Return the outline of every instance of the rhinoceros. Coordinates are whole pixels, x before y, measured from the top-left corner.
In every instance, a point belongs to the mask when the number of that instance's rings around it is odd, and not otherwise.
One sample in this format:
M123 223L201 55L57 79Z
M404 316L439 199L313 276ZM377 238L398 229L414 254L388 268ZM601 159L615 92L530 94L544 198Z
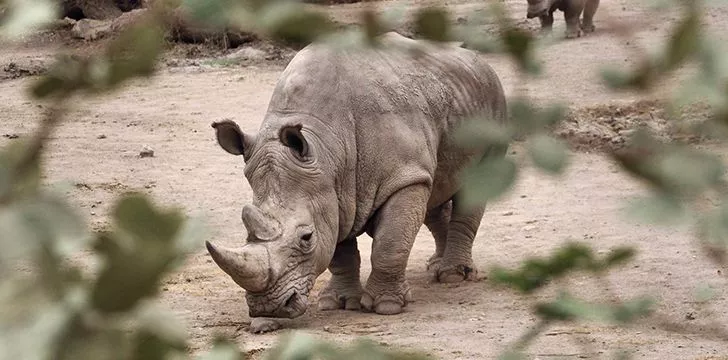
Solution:
M463 207L458 195L461 185L458 172L487 156L504 156L509 145L459 146L452 135L465 119L478 117L502 123L508 118L504 91L496 72L477 53L451 44L437 44L411 39L392 32L380 35L379 46L356 49L335 47L315 41L295 54L279 78L257 134L246 133L231 119L212 122L218 144L228 153L243 157L245 175L253 192L252 204L242 206L242 221L247 231L247 243L236 249L205 243L214 262L244 290L251 318L295 318L307 312L311 290L318 276L328 269L332 278L318 296L318 310L342 309L372 311L378 314L398 314L412 299L405 272L415 237L423 223L432 232L437 248L426 266L438 282L458 282L477 278L470 250L486 205ZM363 287L360 278L360 256L356 238L365 233L372 237L371 272Z
M600 0L527 0L528 4L527 13L527 18L530 19L537 17L540 19L541 27L543 32L550 32L554 21L553 13L557 10L563 11L566 24L565 37L570 38L581 37L581 32L590 33L595 31L595 27L593 22L593 18L599 6ZM580 17L583 11L583 19L580 23Z

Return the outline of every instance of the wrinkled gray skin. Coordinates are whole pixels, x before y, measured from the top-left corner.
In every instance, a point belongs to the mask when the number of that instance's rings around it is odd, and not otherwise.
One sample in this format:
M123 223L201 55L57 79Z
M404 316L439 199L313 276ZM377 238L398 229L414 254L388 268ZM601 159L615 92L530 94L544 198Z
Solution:
M601 0L528 0L527 19L538 17L541 23L541 28L543 32L551 32L554 20L553 14L556 10L560 10L564 12L566 27L565 37L570 38L576 38L581 36L582 31L585 33L590 33L595 31L593 19ZM580 23L580 17L583 11L583 19Z
M287 66L274 90L266 115L257 134L244 133L230 120L213 123L219 145L229 153L242 156L245 163L244 173L254 193L253 204L243 206L242 219L248 231L247 244L239 249L226 249L207 242L207 249L218 266L246 291L250 317L296 318L308 308L309 293L317 277L328 268L333 276L319 296L319 310L358 309L384 314L399 314L412 297L404 274L414 239L423 222L435 236L436 250L427 265L439 282L455 282L474 279L477 273L471 257L472 243L484 212L484 205L468 212L458 205L458 172L472 162L481 160L485 155L504 156L507 147L463 149L455 146L452 134L463 118L484 115L501 122L506 120L506 100L497 74L474 52L453 46L418 43L393 32L382 36L383 46L377 49L335 50L316 43L301 50ZM363 288L360 281L360 258L356 238L365 232L373 238L370 276ZM388 46L421 44L419 56ZM265 331L270 324L258 321L258 331Z

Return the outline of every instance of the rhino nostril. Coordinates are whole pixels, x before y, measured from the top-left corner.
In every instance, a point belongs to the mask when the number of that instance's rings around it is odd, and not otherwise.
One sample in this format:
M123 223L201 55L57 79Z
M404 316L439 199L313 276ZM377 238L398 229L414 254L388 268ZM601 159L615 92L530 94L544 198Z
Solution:
M284 304L284 307L290 307L296 300L298 295L295 291L286 301Z
M302 234L300 238L304 241L310 241L312 237L313 233L312 232L309 232Z

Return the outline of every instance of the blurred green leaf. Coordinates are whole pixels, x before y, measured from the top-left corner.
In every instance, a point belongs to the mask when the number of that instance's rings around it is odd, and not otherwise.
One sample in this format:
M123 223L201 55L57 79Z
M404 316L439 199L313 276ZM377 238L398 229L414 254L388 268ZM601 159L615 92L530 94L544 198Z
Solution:
M267 359L284 360L296 360L313 359L318 352L322 344L309 334L302 332L293 332L280 337L277 346L269 350Z
M495 282L510 286L523 293L530 293L546 285L553 279L560 278L571 272L584 270L596 273L605 271L611 267L621 264L630 259L634 256L634 250L630 248L619 248L612 250L603 260L595 257L591 248L581 243L570 242L554 251L548 258L530 258L525 260L517 270L508 270L497 266L492 269L490 279Z
M676 147L671 148L660 157L656 165L667 186L677 189L683 192L693 193L701 191L709 187L719 183L725 171L723 163L719 157L713 154L685 147Z
M56 18L59 11L57 2L50 0L8 0L9 8L6 15L0 19L0 41L4 38L14 40L19 38L51 22Z
M170 311L157 302L148 300L141 303L132 314L138 328L146 333L145 337L153 337L152 341L162 343L162 347L172 350L184 351L186 348L187 335L184 324Z
M559 123L564 119L566 115L567 109L563 104L558 103L554 103L539 112L539 116L538 118L540 126L547 127L555 126Z
M216 27L224 27L229 21L229 16L232 9L240 6L240 2L232 0L182 0L181 5L190 14L192 19Z
M97 329L88 329L77 323L68 329L63 345L58 347L58 354L52 358L60 360L83 360L114 359L119 358L119 354L129 354L133 348L132 339L134 334L117 327L113 327Z
M64 56L59 58L43 77L34 84L31 88L32 95L38 98L44 98L52 96L66 97L78 91L84 90L95 92L112 90L119 87L124 81L141 76L148 76L153 73L157 59L162 50L164 38L164 29L154 22L152 17L145 21L140 21L120 34L107 48L103 56L84 58L72 56Z
M542 109L537 109L527 98L518 97L508 100L509 116L516 129L514 136L516 137L542 133L561 122L565 117L567 109L561 104L554 104Z
M627 247L620 247L612 250L606 257L603 262L605 268L611 267L617 265L625 263L633 259L637 252L633 248Z
M259 11L258 15L259 23L264 31L275 38L298 45L305 45L310 43L323 35L328 34L335 30L335 26L326 15L320 12L308 11L301 2L293 1L274 1Z
M613 67L606 67L601 70L601 75L603 80L607 86L614 90L630 90L647 91L655 82L659 76L656 66L651 58L646 58L641 60L636 69L626 72L617 69Z
M709 285L700 285L695 291L695 295L694 295L697 302L706 302L711 300L715 298L716 294L716 290L712 287Z
M507 124L502 124L489 119L479 118L475 118L466 121L459 127L456 130L453 137L460 146L477 148L479 147L497 145L508 145L511 141L515 131Z
M178 252L174 242L184 219L175 211L161 211L155 208L144 196L133 194L121 199L114 209L114 218L118 231L113 234L100 234L96 248L104 257L106 261L93 290L93 303L96 308L104 312L117 312L131 310L141 299L156 294L159 279L173 265L176 258L182 255Z
M213 341L213 345L211 350L204 354L198 357L199 360L242 360L246 358L243 353L239 351L238 347L233 343L226 339L220 337L216 337Z
M693 196L711 187L719 185L723 174L725 170L722 162L718 156L677 144L666 144L658 141L645 131L641 130L634 133L628 146L621 150L611 154L620 165L631 174L646 181L660 192L669 195L686 195Z
M376 38L381 34L385 32L385 26L380 20L376 12L372 10L368 9L363 11L362 11L360 15L366 37L371 44L374 43Z
M6 148L0 153L0 199L7 199L11 196L21 198L33 195L38 191L40 184L40 178L41 168L38 154L40 150L32 137L14 142Z
M690 8L686 12L686 16L673 30L666 47L664 59L664 63L665 71L673 70L684 62L692 55L696 53L700 45L700 15L696 4L686 5Z
M684 218L685 212L681 203L673 197L667 194L658 194L648 196L634 199L628 203L626 210L626 214L628 218L653 224L674 224L679 220Z
M426 7L418 10L415 16L414 30L416 34L420 35L424 38L432 41L445 42L451 40L449 12L445 8L441 7Z
M566 293L561 293L555 301L547 303L539 303L536 307L536 313L545 320L569 321L584 320L620 324L628 323L639 317L647 315L653 310L654 301L648 298L641 298L614 305L592 304L580 299L578 299Z
M728 252L728 205L722 204L720 207L708 213L699 219L696 225L696 233L699 238L708 248L704 250L715 252L709 256L717 256L722 262L721 256L725 256Z
M480 163L468 168L462 172L461 179L463 186L462 192L459 199L466 208L478 205L497 198L510 189L515 180L517 171L517 167L512 159L492 156L488 156L482 159Z
M185 354L186 347L182 344L174 343L170 343L156 333L152 333L142 329L135 334L134 339L135 347L133 351L133 360L151 360L166 359L171 357L170 354L175 354L180 355Z
M548 135L544 134L539 134L529 139L527 146L527 150L534 164L547 172L554 174L559 174L564 170L568 163L568 148L562 141L555 139Z
M97 62L89 63L96 66L90 67L89 73L93 84L101 84L101 89L109 90L115 88L126 80L141 76L148 76L153 73L157 59L162 52L164 41L164 29L150 18L146 21L141 21L125 31L108 46L106 53L108 65Z
M56 341L62 336L74 316L62 302L51 303L49 299L44 297L42 287L31 283L26 279L24 284L15 284L13 280L5 277L0 281L0 337L3 347L0 359L56 359L55 354ZM31 291L17 292L22 289Z
M131 235L134 242L133 246L138 247L142 247L152 242L158 242L170 245L182 224L183 218L179 212L175 211L161 211L153 206L147 197L141 194L132 193L125 196L118 202L113 212L113 215L120 232Z
M521 70L527 72L525 73L536 75L540 73L540 65L534 60L533 56L534 38L528 31L514 26L510 26L505 29L501 29L502 33L502 40L506 51L509 53L519 66Z
M68 256L87 243L88 239L84 231L83 223L77 213L64 202L56 198L47 196L15 201L12 207L0 208L0 227L3 233L0 237L0 246L3 250L0 254L0 265L13 259L26 258L32 253L37 253L43 247L50 247L57 257Z

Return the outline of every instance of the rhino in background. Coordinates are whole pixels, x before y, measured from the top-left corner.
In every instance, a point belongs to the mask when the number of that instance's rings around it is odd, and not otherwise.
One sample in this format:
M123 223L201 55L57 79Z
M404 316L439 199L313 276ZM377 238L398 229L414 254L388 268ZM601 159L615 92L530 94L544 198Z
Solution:
M554 20L553 13L557 10L563 11L566 24L566 30L565 34L566 38L575 38L581 36L581 32L590 33L595 31L595 27L593 22L593 18L599 6L600 0L528 0L527 16L528 20L537 17L540 19L542 31L547 32L551 32ZM580 22L580 17L583 11L583 20Z
M461 149L451 137L463 119L480 115L503 123L507 117L506 99L498 75L475 52L454 46L433 44L408 39L394 32L381 35L381 47L364 49L338 49L315 43L299 51L283 72L275 88L258 134L243 133L236 123L228 120L212 123L219 145L230 154L242 156L245 174L254 194L253 202L242 207L242 220L248 232L247 244L234 250L207 243L207 249L217 265L245 290L250 317L296 318L307 310L311 290L317 277L328 269L333 277L317 298L319 310L347 309L373 311L379 314L400 314L412 296L404 273L415 237L424 222L436 241L436 251L427 266L439 282L457 282L475 278L477 273L471 255L472 244L484 212L484 205L468 211L458 203L459 171L486 156L504 156L508 146ZM373 238L370 277L362 288L357 237L365 232ZM416 57L402 47L419 45Z

